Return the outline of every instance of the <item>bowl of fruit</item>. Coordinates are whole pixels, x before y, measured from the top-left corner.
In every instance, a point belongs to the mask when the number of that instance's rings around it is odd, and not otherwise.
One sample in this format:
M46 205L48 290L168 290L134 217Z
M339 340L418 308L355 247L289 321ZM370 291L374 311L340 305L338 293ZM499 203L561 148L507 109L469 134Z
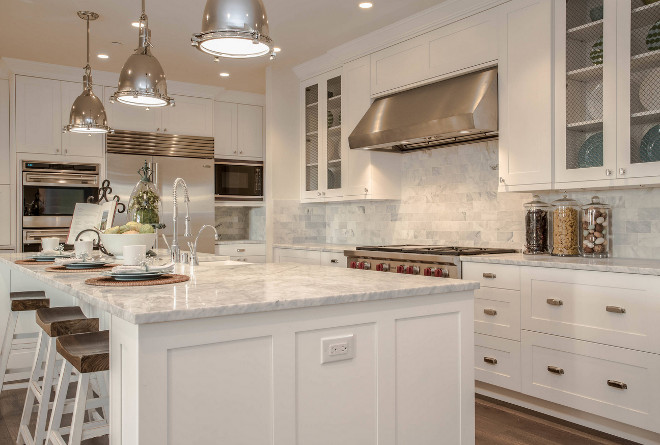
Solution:
M145 245L147 250L153 249L156 239L156 235L153 226L149 224L142 224L138 222L132 221L124 225L111 227L100 234L101 242L108 253L109 253L120 259L122 258L124 246L135 245Z

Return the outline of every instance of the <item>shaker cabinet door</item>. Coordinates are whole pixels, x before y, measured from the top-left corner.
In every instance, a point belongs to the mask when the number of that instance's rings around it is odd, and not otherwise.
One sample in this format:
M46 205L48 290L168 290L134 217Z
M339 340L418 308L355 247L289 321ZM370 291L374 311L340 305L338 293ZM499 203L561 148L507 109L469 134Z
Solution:
M59 154L61 149L61 135L62 131L60 81L23 76L16 76L16 150L19 152L49 154Z
M263 109L261 106L245 105L239 104L237 111L237 142L238 154L241 157L258 158L263 158Z
M62 154L72 156L80 156L103 157L104 141L104 135L100 134L83 134L67 132L62 134ZM60 83L62 102L62 111L61 115L62 119L61 125L63 127L69 123L69 118L72 105L76 98L82 93L83 89L82 82L69 82L63 81ZM99 86L93 89L94 93L98 96L100 100L103 100L103 88Z
M237 104L224 102L214 102L214 128L215 150L215 158L238 157L237 140Z
M169 134L196 136L205 136L209 137L213 136L213 103L212 99L208 99L184 96L173 96L175 102L175 106L162 108L162 132Z

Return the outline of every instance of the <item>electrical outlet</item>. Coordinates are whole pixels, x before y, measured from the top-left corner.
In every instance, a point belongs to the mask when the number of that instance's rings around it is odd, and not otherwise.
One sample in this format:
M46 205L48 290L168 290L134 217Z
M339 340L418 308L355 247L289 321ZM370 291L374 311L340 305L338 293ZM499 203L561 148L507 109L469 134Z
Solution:
M321 340L321 364L352 359L355 355L355 338L353 334L343 336L323 338Z

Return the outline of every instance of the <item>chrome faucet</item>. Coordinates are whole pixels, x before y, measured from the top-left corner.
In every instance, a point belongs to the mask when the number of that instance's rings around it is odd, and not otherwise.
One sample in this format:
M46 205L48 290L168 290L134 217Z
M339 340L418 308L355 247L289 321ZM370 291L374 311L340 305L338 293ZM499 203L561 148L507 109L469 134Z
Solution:
M217 242L220 238L220 236L217 231L217 230L214 226L210 225L203 225L200 230L196 238L195 239L194 243L188 241L189 250L190 248L191 257L190 261L195 266L199 265L199 261L197 253L197 245L199 238L201 234L205 228L212 228L215 233L215 239Z
M174 181L173 188L173 237L170 250L171 261L175 263L181 263L180 254L180 250L178 242L178 223L177 225L178 214L177 189L179 185L182 185L184 190L184 202L186 206L186 215L184 220L185 230L184 236L188 237L192 236L190 228L190 224L189 203L190 201L187 186L185 182L182 178L178 178Z

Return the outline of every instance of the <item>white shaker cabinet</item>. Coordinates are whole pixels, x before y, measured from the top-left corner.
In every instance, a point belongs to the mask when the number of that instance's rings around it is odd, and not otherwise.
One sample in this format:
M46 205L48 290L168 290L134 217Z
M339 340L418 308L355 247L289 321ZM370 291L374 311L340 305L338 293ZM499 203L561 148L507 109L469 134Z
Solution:
M237 106L233 103L215 101L214 106L214 128L215 150L215 157L220 158L235 157L238 155L237 144Z
M313 265L320 265L322 252L319 250L308 250L284 248L275 248L273 252L274 263L295 263Z
M184 96L172 95L175 101L175 106L162 108L161 132L169 134L213 137L213 101L210 99Z
M263 159L263 107L258 106L215 101L214 106L213 116L214 122L215 158L230 158Z
M551 189L552 169L553 96L552 92L553 66L553 0L516 0L502 7L500 18L499 45L499 104L500 122L499 155L500 191L515 191L516 186L525 186L529 189Z
M104 149L104 136L101 134L83 134L67 132L61 134L62 142L62 154L72 156L83 156L102 157ZM83 89L82 82L70 82L60 81L61 95L61 105L62 109L61 116L61 128L69 124L69 118L72 105L76 98L82 93ZM97 87L93 89L95 94L102 100L103 98L103 87Z
M11 208L11 196L10 185L0 185L0 209L4 209L0 214L0 246L7 246L11 244L11 221L13 212Z
M104 103L110 127L116 130L123 130L147 132L155 133L161 131L162 111L158 107L147 109L143 107L134 106L123 104L117 101L111 103L109 99L116 90L116 88L109 87L105 87L104 92Z
M16 108L15 127L16 131L16 150L20 152L40 154L60 154L61 148L62 118L60 81L23 76L16 76L15 86L16 90L15 104Z
M10 138L9 134L10 110L9 80L0 78L0 184L10 184Z

